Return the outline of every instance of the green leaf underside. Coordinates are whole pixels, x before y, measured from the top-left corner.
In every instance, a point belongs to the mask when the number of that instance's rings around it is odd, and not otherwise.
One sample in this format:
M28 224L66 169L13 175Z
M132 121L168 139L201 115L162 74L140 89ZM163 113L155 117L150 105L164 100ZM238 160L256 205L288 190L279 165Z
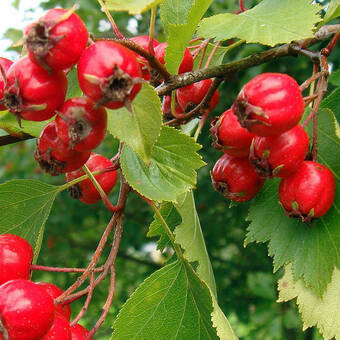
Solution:
M280 279L278 284L279 296L278 302L282 302L291 300L297 298L298 307L303 321L303 330L316 325L325 340L334 338L339 339L340 337L340 320L339 316L340 296L339 292L340 286L340 273L339 269L335 269L333 273L331 282L327 288L322 299L315 296L312 291L306 288L301 280L294 282L291 265L287 265L285 268L285 275Z
M162 121L161 103L159 98L153 87L145 83L132 104L133 115L125 107L117 110L108 110L108 130L112 135L128 145L130 147L139 155L146 164L149 164L151 156L152 149L160 133Z
M338 70L332 73L329 78L329 82L336 86L340 86L340 69L338 69Z
M0 233L9 233L18 235L26 239L32 245L34 252L34 261L38 257L43 236L44 227L54 201L59 191L59 187L51 185L35 180L12 180L0 185Z
M164 0L123 0L125 1L119 0L103 0L104 5L105 9L109 10L110 11L128 11L128 13L133 15L142 13L161 3Z
M312 4L312 1L298 0L283 0L277 1L267 0L263 0L255 7L237 15L228 13L223 14L219 14L203 20L200 24L198 30L198 35L207 38L214 38L217 40L222 40L234 38L245 40L249 43L260 43L266 45L273 46L282 43L287 43L296 40L308 38L313 36L313 29L315 24L321 20L318 14L321 8L318 4Z
M164 29L168 36L168 45L165 58L167 70L172 74L177 74L179 66L183 58L184 52L195 32L198 24L204 14L211 4L212 0L165 0L160 7L160 14Z
M339 106L340 98L340 87L338 88L337 88L328 95L320 104L320 108L327 108L331 110L334 114L338 121L340 120L340 104Z
M340 16L340 0L332 0L329 5L327 9L326 13L321 24L325 24L332 20L333 19Z
M205 165L200 155L195 152L201 148L200 144L195 143L193 139L173 128L163 126L161 132L160 136L152 151L152 155L149 167L145 165L135 152L125 145L123 148L120 159L121 168L129 184L142 195L150 199L157 201L176 201L177 196L193 188L196 184L197 177L196 170Z
M216 330L212 325L211 317L212 307L212 300L208 287L196 275L189 264L185 262L176 261L155 272L141 284L124 305L113 325L114 331L111 340L121 340L126 339L130 340L137 339L179 339L219 339L216 334Z
M313 221L311 227L299 220L287 217L279 204L278 194L279 180L266 182L263 188L254 200L249 212L248 220L252 222L248 228L245 245L251 242L269 242L268 247L269 254L273 259L275 272L282 266L292 262L295 279L303 278L306 285L318 296L322 295L331 279L332 274L335 267L340 267L340 226L338 222L340 218L340 186L337 184L335 201L328 213L322 217ZM318 127L318 161L331 169L338 180L340 176L340 159L339 155L340 143L339 137L336 132L338 128L333 115L329 110L322 110L319 116Z

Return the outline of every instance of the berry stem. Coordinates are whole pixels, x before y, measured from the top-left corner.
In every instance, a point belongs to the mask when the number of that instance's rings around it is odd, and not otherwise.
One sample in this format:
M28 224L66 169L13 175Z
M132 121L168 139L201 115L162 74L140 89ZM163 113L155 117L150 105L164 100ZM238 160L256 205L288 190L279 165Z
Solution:
M205 124L210 112L209 110L205 110L204 114L201 120L200 121L199 125L196 131L194 136L194 140L197 142L199 136Z
M338 31L333 37L325 48L321 50L321 54L324 56L328 57L332 52L340 38L340 28Z
M124 35L121 33L113 18L108 10L106 9L104 4L102 0L98 0L99 3L103 12L105 13L113 29L113 31L115 35L118 39L125 39Z
M154 41L154 36L155 24L156 20L157 6L155 6L151 8L150 26L149 31L149 42L148 51L151 57L155 55L154 48L153 39Z
M244 7L244 3L243 0L239 0L239 4L240 10L241 12L245 12L247 10L245 6Z
M67 268L57 267L53 267L38 265L33 265L33 263L30 267L31 270L42 271L55 272L74 273L81 273L86 271L86 269L84 268ZM103 270L102 266L94 269L94 272L102 272Z
M207 38L207 41L205 45L202 50L202 52L199 63L197 69L201 69L202 67L203 62L206 54L208 44L209 44L210 39L208 40Z
M215 54L219 45L220 45L221 41L217 41L212 50L208 58L204 68L208 68L213 58L213 57Z
M199 46L194 52L192 56L193 56L193 59L196 59L201 51L205 49L208 44L210 40L211 39L206 39L204 40L203 40Z

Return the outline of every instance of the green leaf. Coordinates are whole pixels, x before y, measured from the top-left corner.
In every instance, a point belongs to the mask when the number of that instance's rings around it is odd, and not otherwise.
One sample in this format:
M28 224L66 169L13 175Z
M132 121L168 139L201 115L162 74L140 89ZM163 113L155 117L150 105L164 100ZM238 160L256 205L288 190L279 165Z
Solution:
M329 78L329 82L334 85L336 86L340 86L340 69L336 71L331 74Z
M148 237L155 237L160 236L158 243L158 250L163 251L165 247L171 245L171 242L159 218L155 214L154 219L149 228L149 232L147 234ZM172 231L177 226L182 222L181 217L174 206L171 202L163 202L160 207L159 210L163 217L166 222Z
M340 0L332 0L328 6L327 10L322 22L319 26L320 26L327 23L333 19L340 16Z
M66 100L70 98L83 96L82 95L82 92L80 88L78 78L77 71L76 67L74 67L68 72L67 76L68 82L68 86L66 96Z
M340 282L340 269L335 269L333 273L331 282L328 286L322 299L315 296L312 291L306 288L301 280L295 282L293 277L291 265L287 265L285 268L285 275L278 282L279 296L278 302L285 302L297 298L297 302L303 322L303 330L307 329L308 327L317 326L324 339L340 338L340 320L339 316L340 296L339 292Z
M166 266L154 273L141 284L125 304L121 310L113 325L114 331L111 340L155 339L219 339L213 326L210 315L212 311L212 301L208 287L196 275L188 263L177 261Z
M339 106L340 98L340 87L338 88L337 88L328 95L320 104L320 108L327 108L331 110L335 115L339 122L340 118L340 104Z
M136 153L131 150L128 146L124 146L120 158L120 162L123 173L130 185L143 196L156 201L171 201L176 202L177 196L193 188L196 184L197 177L196 170L205 165L200 155L195 152L201 148L200 144L195 143L193 139L173 128L163 126L161 132L160 136L153 148L149 167L147 167Z
M255 7L237 15L228 13L223 14L219 14L203 20L200 24L198 31L198 35L207 38L214 38L217 40L222 40L234 38L245 40L249 43L259 43L271 46L282 43L287 43L293 41L312 37L314 25L321 20L318 13L321 7L311 1L299 0L283 0L277 1L267 0L263 0Z
M26 239L32 246L34 250L34 261L36 261L40 250L45 224L50 212L53 203L59 191L59 187L51 185L35 180L12 180L0 185L0 233L10 233L18 235Z
M160 133L162 121L161 103L159 98L153 87L145 83L132 104L133 115L125 107L118 110L108 110L108 131L115 137L127 145L140 156L143 161L148 165L150 161L152 149Z
M227 52L235 46L231 45L229 46L218 46L215 51L214 55L209 64L209 67L221 65L223 61L223 59L225 55ZM207 46L203 60L202 65L204 66L208 59L211 53L215 46L214 44L209 43ZM202 49L194 61L194 69L198 68L203 51ZM198 41L191 44L193 45L197 45L201 43L202 43L202 41Z
M212 0L165 0L160 7L160 12L161 18L165 31L168 35L168 45L165 58L167 70L173 74L177 74L179 66L183 58L184 52L197 28L198 23L211 4Z
M123 0L125 1L117 0L103 0L104 6L104 8L110 11L128 11L128 13L133 15L142 13L161 3L164 0Z
M274 271L277 271L281 266L293 262L293 270L295 279L303 278L307 286L318 296L322 295L331 279L334 268L340 266L340 230L339 226L340 214L340 186L337 185L334 204L327 214L316 220L309 226L297 219L292 219L286 216L278 202L278 192L279 180L266 182L263 188L254 200L249 212L248 218L251 222L248 228L245 245L251 242L269 242L268 247L269 255L273 257L274 265ZM333 115L329 110L322 110L319 115L318 126L318 161L331 169L338 181L340 178L340 160L339 153L340 143L337 124Z

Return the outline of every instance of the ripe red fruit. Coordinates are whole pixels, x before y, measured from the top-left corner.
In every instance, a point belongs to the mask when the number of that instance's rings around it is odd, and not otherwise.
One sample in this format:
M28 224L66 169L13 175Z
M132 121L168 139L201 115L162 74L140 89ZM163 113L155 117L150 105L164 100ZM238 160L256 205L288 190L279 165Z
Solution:
M171 112L171 95L166 95L163 97L162 106L162 111L164 116L169 119L174 118ZM181 118L184 114L184 113L183 109L179 106L177 100L175 104L176 109L176 113L179 118Z
M54 318L54 308L53 299L40 287L31 281L18 279L10 281L0 286L0 315L4 328L6 329L11 340L35 340L46 334L52 325Z
M78 76L79 84L83 92L97 103L112 109L116 109L121 107L128 102L133 100L141 88L140 79L142 75L135 53L122 46L117 43L110 41L98 41L86 49L82 54L78 64Z
M56 312L55 316L54 321L50 329L49 330L40 340L72 340L72 337L70 325L67 319L63 316Z
M304 104L301 92L299 86L295 80L286 74L274 73L265 73L255 77L244 86L233 105L233 110L239 120L241 125L253 133L260 136L276 136L294 127L300 120L304 111Z
M77 184L76 184L69 188L69 192L71 197L76 199L80 199L84 203L88 204L92 204L97 202L101 200L100 195L97 190L89 179L86 179ZM118 174L117 169L94 176L106 194L110 192L114 186L117 180ZM110 160L103 156L98 154L92 153L90 158L86 163L86 165L89 169L92 172L112 167L114 164ZM75 171L66 173L66 178L67 182L68 182L84 175L84 170L80 169Z
M300 125L298 125L278 136L270 137L260 137L258 136L254 138L254 143L250 155L250 160L260 176L271 178L276 177L286 177L297 170L305 158L309 148L309 139L307 134Z
M50 10L36 22L28 26L25 31L25 41L30 59L36 63L48 70L54 69L57 70L63 70L72 67L78 60L82 52L85 48L88 40L88 32L81 18L76 14L69 10L57 8Z
M48 123L41 133L35 150L34 157L39 164L41 169L53 176L59 175L59 174L75 170L83 166L90 156L90 151L79 152L74 150L71 150L68 145L62 143L57 135L55 121Z
M24 239L16 235L10 234L2 234L0 237L0 285L8 281L15 279L24 279L28 280L30 277L30 266L32 262L33 256L33 251L31 245Z
M233 157L227 154L225 154L217 160L211 174L212 181L214 188L228 198L234 201L239 202L247 201L254 197L261 188L265 180L260 178L247 158L239 158Z
M35 64L26 56L13 64L9 69L6 75L7 79L7 84L4 90L4 96L3 103L11 113L15 114L19 118L34 121L43 121L51 118L55 112L64 102L67 89L67 79L63 72L59 71L55 71L51 74L39 66Z
M89 331L82 326L78 324L75 324L75 325L71 327L72 339L73 340L93 340L93 338L92 337L88 339L87 336L89 333Z
M212 83L212 79L206 79L181 88L176 91L177 100L179 104L185 112L188 112L195 108L203 99L207 93ZM218 90L216 90L211 99L209 103L209 110L211 111L215 108L219 101L220 96Z
M59 111L55 121L56 121L57 135L64 144L69 145L73 149L77 151L85 151L94 149L101 143L105 136L107 124L107 113L103 107L95 108L95 103L90 99L86 97L81 97L77 98L72 98L66 101Z
M61 289L57 286L53 284L44 282L37 282L36 284L45 290L45 292L49 294L53 300L63 293L63 290ZM61 315L69 321L70 321L71 315L71 309L69 304L56 304L55 307L55 311Z
M193 58L188 48L186 48L184 54L183 59L180 65L178 70L178 74L179 74L192 71L194 63L194 62ZM154 49L155 53L155 56L161 63L165 65L165 55L166 49L168 45L167 42L164 42L160 44Z
M0 101L3 99L4 95L4 88L6 83L6 79L4 79L4 77L6 78L6 74L8 70L13 63L14 62L10 60L5 58L0 57ZM0 103L0 111L8 109L6 107L6 106Z
M225 111L221 116L212 122L212 128L210 129L213 139L213 147L217 149L221 149L225 153L230 155L234 157L247 157L249 154L250 147L252 140L255 136L240 125L236 117L232 111L232 109L228 109L230 110Z
M300 217L303 221L308 223L314 218L320 217L327 213L333 203L335 195L335 179L333 173L326 167L316 162L310 161L304 161L296 172L287 177L282 179L279 188L279 199L287 214L291 217Z

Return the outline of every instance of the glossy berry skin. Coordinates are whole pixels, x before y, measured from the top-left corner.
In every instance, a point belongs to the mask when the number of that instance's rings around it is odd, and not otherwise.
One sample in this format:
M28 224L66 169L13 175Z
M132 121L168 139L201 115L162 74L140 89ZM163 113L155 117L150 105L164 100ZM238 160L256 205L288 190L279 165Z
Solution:
M36 22L26 27L24 39L27 47L29 57L32 61L49 70L64 70L73 66L78 60L82 52L86 47L88 39L88 32L81 18L76 14L64 9L56 8L50 10Z
M298 125L278 136L272 137L255 137L254 140L250 155L250 160L260 176L271 178L276 177L286 177L297 170L306 157L309 147L309 139L307 134L300 125Z
M63 72L59 71L55 71L50 74L45 70L31 61L26 55L13 64L9 69L7 73L7 85L4 91L4 104L10 112L25 120L38 121L43 121L49 119L55 115L55 111L62 105L65 99L67 88L67 79Z
M135 53L120 45L111 41L98 41L91 45L82 53L78 65L78 78L80 87L85 94L97 103L104 106L113 109L121 108L127 102L133 100L141 88L140 79L142 75Z
M28 280L30 277L30 266L32 262L33 256L33 251L31 245L24 239L19 236L11 234L2 234L0 237L0 285L8 281L16 279L24 279Z
M188 48L185 48L183 59L180 65L178 70L178 74L182 74L183 73L192 71L194 65L194 61L192 56ZM167 42L164 42L160 44L154 49L155 53L155 56L161 63L165 65L165 57L166 49L168 45Z
M92 337L88 339L87 336L89 333L89 331L82 326L78 324L75 324L75 325L71 327L72 340L93 340L93 338Z
M53 300L63 293L63 290L61 289L57 286L53 284L44 282L37 282L36 284L45 290L45 292L49 294ZM56 304L55 307L55 311L61 315L67 320L70 321L71 315L71 309L69 304Z
M248 129L248 131L260 136L276 136L294 127L300 120L304 111L304 104L301 92L296 81L288 75L279 73L264 73L257 76L247 83L242 89L232 107L242 126Z
M52 325L55 316L53 300L43 289L31 281L19 279L10 281L0 286L0 314L3 324L6 329L11 340L36 340L46 334Z
M3 72L0 71L0 101L1 103L2 98L3 100L4 94L5 81L3 78L3 74L4 74L6 78L6 74L8 70L13 63L14 62L10 60L5 58L0 57L0 69L1 67ZM0 103L0 108L0 111L8 109L6 107L6 106Z
M212 83L212 79L206 79L181 88L176 91L177 99L179 104L186 113L190 111L196 107L203 99L207 93ZM219 101L220 96L218 90L216 90L211 99L209 105L209 110L211 111L215 108Z
M249 154L250 146L255 135L249 132L239 124L237 117L234 114L230 108L222 114L218 119L212 122L212 128L210 129L213 139L213 147L221 150L225 153L231 156L236 157L247 157Z
M174 118L174 117L171 112L171 95L166 95L163 97L162 106L162 112L165 117L170 119ZM183 117L184 113L183 109L179 106L177 100L175 104L176 109L176 113L179 118Z
M256 195L263 185L265 179L261 179L257 174L255 170L247 158L239 158L233 157L227 154L225 154L217 160L211 174L212 182L215 189L231 200L238 202L244 202L249 200Z
M79 152L71 149L57 137L55 121L52 121L44 128L38 140L34 156L36 160L40 165L41 169L53 176L59 175L59 174L75 170L83 166L90 156L90 151Z
M95 103L87 97L78 97L76 98L72 98L66 101L59 111L55 121L56 121L57 135L64 144L69 145L73 149L77 151L89 151L101 144L105 136L107 124L107 115L106 111L103 107L95 108Z
M149 65L146 59L140 55L136 54L137 61L139 62L140 70L141 68L143 78L146 80L150 80L150 76ZM148 52L149 48L149 36L143 36L136 36L129 39L130 40L141 47ZM154 48L159 45L159 42L155 39L153 39L153 46Z
M314 218L320 217L326 214L333 204L335 195L335 179L333 173L326 167L316 162L310 161L304 161L296 172L287 177L282 179L279 188L279 198L282 205L288 215L292 217L300 217L303 221L308 223Z
M54 321L51 327L47 333L39 340L72 340L72 337L70 325L68 320L62 315L56 312L55 316Z
M78 199L86 204L92 204L97 202L101 200L100 195L97 190L89 179L87 179L69 188L69 192L72 198ZM117 180L118 174L117 169L109 172L104 173L94 176L107 195L110 192L114 186ZM91 172L111 167L114 165L110 160L103 156L98 154L92 153L90 159L85 163ZM67 182L68 182L86 174L80 169L75 171L66 173L66 178Z

